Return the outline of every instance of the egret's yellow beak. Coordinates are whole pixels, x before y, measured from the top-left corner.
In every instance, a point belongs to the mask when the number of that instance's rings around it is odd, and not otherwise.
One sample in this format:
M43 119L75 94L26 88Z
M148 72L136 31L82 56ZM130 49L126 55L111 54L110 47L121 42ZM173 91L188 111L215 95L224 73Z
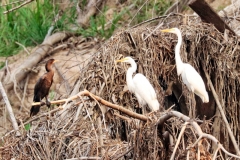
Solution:
M115 62L125 62L123 61L127 60L127 58L123 58L123 59L118 60Z
M165 29L160 31L163 32L168 32L173 33L174 31L174 29L172 28L170 29Z

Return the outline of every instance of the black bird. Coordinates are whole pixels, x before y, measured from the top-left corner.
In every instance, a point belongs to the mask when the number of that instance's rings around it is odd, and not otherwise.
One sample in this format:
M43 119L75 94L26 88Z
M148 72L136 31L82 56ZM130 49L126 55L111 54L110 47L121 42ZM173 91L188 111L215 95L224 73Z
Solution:
M52 68L53 63L54 63L58 60L50 59L49 59L46 64L45 67L46 71L48 72L44 74L44 75L40 77L35 85L34 89L34 93L33 102L41 102L41 101L45 96L46 102L46 104L48 107L49 108L51 104L48 100L48 98L49 90L52 84L53 80L54 72ZM35 105L37 106L32 106L30 112L30 117L35 115L39 112L41 105Z

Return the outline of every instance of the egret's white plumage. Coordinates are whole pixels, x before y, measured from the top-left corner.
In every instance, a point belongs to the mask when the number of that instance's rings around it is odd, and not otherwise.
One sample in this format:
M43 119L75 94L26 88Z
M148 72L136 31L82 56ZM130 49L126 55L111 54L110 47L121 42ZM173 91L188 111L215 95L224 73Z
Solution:
M180 30L177 28L173 28L169 29L161 30L163 32L167 32L176 34L178 38L178 40L177 44L175 48L175 59L177 71L178 76L181 75L184 83L188 88L189 90L193 92L201 98L204 103L208 103L209 101L209 97L205 87L205 85L202 78L199 74L191 65L187 63L183 63L180 56L180 49L182 42L182 36Z
M137 69L137 65L134 60L130 57L126 57L120 60L117 60L117 62L125 62L131 64L131 67L127 70L126 79L128 88L130 92L134 93L137 98L138 102L139 102L140 106L144 106L144 105L148 104L149 108L153 111L159 110L159 104L155 91L153 87L145 76L139 73L138 73L132 78L134 71L135 73Z

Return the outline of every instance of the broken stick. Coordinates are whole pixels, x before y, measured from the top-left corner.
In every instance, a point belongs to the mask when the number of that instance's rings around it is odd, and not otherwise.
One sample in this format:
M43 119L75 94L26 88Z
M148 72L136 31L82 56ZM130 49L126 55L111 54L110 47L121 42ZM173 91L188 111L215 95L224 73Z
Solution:
M232 33L235 35L237 34L221 19L221 18L208 4L205 0L191 0L188 5L190 6L192 10L196 12L201 18L204 21L208 23L212 23L218 30L219 31L223 33L225 32L225 29L227 29Z

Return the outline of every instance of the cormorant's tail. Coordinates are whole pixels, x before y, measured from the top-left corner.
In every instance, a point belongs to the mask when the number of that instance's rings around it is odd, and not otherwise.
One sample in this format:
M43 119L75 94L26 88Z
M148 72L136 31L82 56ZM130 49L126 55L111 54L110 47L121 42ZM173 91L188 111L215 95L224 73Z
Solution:
M38 105L36 106L32 106L30 112L30 117L34 116L35 115L40 111L40 107L42 106Z

